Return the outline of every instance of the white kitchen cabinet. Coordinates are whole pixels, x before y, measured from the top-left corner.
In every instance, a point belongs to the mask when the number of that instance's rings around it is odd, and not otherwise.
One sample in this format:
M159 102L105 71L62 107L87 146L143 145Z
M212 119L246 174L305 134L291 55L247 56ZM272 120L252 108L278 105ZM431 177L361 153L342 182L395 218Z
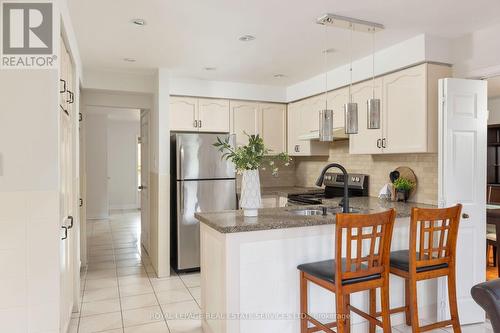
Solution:
M288 104L288 122L287 126L288 130L288 153L292 156L329 156L329 144L316 141L306 140L301 140L300 136L314 132L319 130L319 111L325 107L325 95L317 96Z
M170 96L170 108L169 112L170 118L170 129L173 131L197 131L198 129L197 122L198 118L198 99L190 97L184 97Z
M230 115L231 133L236 135L236 145L244 145L248 143L248 139L245 133L249 135L255 135L259 133L259 105L257 102L237 101L230 101Z
M262 136L266 146L272 150L272 153L278 153L286 151L286 105L275 103L265 103L241 101L230 101L231 133L236 135L236 145L244 145L248 143L248 139L245 133L252 135L258 134Z
M215 99L188 97L170 96L170 130L175 131L214 132L229 132L229 100L221 99Z
M376 94L381 100L381 130L368 130L366 118L366 101L371 95L371 82L367 81L353 86L353 100L358 102L359 134L350 135L350 154L385 154L408 153L437 153L438 95L438 79L451 76L451 69L447 66L426 63L386 75L376 80Z
M381 149L383 133L383 123L380 129L367 129L367 100L373 97L373 82L370 80L352 86L352 97L354 102L358 103L358 133L349 135L350 154L378 154L382 152ZM381 99L381 109L383 109L384 101L382 98L382 79L375 79L375 98Z
M229 100L221 99L212 99L198 98L198 130L201 132L230 132L229 120L230 122L230 113Z
M286 105L274 103L259 103L260 121L260 130L259 132L262 136L266 145L271 151L271 155L287 151L286 150Z

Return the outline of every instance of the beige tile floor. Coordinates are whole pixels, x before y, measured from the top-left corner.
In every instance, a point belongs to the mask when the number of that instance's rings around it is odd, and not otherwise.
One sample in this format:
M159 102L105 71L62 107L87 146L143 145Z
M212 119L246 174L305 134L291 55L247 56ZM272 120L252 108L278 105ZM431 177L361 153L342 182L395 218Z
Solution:
M74 313L71 322L70 333L89 333L94 332L115 333L202 333L200 318L200 274L196 273L178 275L174 273L169 278L157 279L148 256L140 247L140 214L136 211L114 211L109 220L97 220L88 222L89 263L86 271L82 273L82 300L80 313ZM463 326L462 333L493 333L491 325L487 323L482 325ZM411 328L404 325L393 327L393 332L400 333L411 332ZM444 333L453 331L448 329L431 331Z

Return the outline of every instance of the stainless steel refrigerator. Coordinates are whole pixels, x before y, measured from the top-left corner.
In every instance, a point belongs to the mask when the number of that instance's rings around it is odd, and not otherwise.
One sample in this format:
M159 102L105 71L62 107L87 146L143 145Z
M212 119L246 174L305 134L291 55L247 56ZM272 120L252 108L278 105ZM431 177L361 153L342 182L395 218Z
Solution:
M174 198L171 202L171 265L177 271L188 271L200 269L200 239L199 222L194 216L195 212L208 212L228 210L233 210L237 208L235 171L232 163L221 159L221 154L213 145L218 136L226 138L229 134L212 134L179 133L171 135L171 198ZM234 143L234 135L230 139Z

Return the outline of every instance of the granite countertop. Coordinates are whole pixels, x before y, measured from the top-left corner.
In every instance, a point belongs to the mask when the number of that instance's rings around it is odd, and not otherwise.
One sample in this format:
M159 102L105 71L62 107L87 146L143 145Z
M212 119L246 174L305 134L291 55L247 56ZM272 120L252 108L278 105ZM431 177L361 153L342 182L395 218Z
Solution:
M317 208L322 206L288 206L290 207L259 209L259 217L244 217L242 211L232 211L201 213L196 213L195 216L200 222L205 224L221 233L231 233L300 227L330 224L335 224L335 215L322 216L322 215L311 216L297 215L289 211L311 208ZM398 218L410 217L412 207L431 208L437 208L433 205L414 203L391 202L372 197L354 197L350 199L350 206L362 213L371 213L380 212L392 208L396 209ZM341 198L325 200L323 206L331 208L338 207Z
M317 187L307 187L287 186L282 186L278 187L261 187L261 196L268 196L275 195L287 197L290 194L314 193L320 193L324 192L324 189ZM242 189L238 188L236 193L239 195L241 190Z

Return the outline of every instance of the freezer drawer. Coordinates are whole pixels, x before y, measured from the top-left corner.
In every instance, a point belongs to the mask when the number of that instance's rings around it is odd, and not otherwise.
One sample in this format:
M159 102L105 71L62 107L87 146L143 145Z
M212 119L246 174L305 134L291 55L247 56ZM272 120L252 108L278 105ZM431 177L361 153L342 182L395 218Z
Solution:
M195 212L204 212L230 210L236 209L236 185L235 179L228 180L211 180L181 181L177 181L177 270L186 270L200 267L200 243L199 222L194 216Z
M226 138L228 134L175 134L176 164L176 180L183 180L211 179L224 178L235 178L235 171L232 163L221 158L221 153L212 144L216 142L217 137Z

